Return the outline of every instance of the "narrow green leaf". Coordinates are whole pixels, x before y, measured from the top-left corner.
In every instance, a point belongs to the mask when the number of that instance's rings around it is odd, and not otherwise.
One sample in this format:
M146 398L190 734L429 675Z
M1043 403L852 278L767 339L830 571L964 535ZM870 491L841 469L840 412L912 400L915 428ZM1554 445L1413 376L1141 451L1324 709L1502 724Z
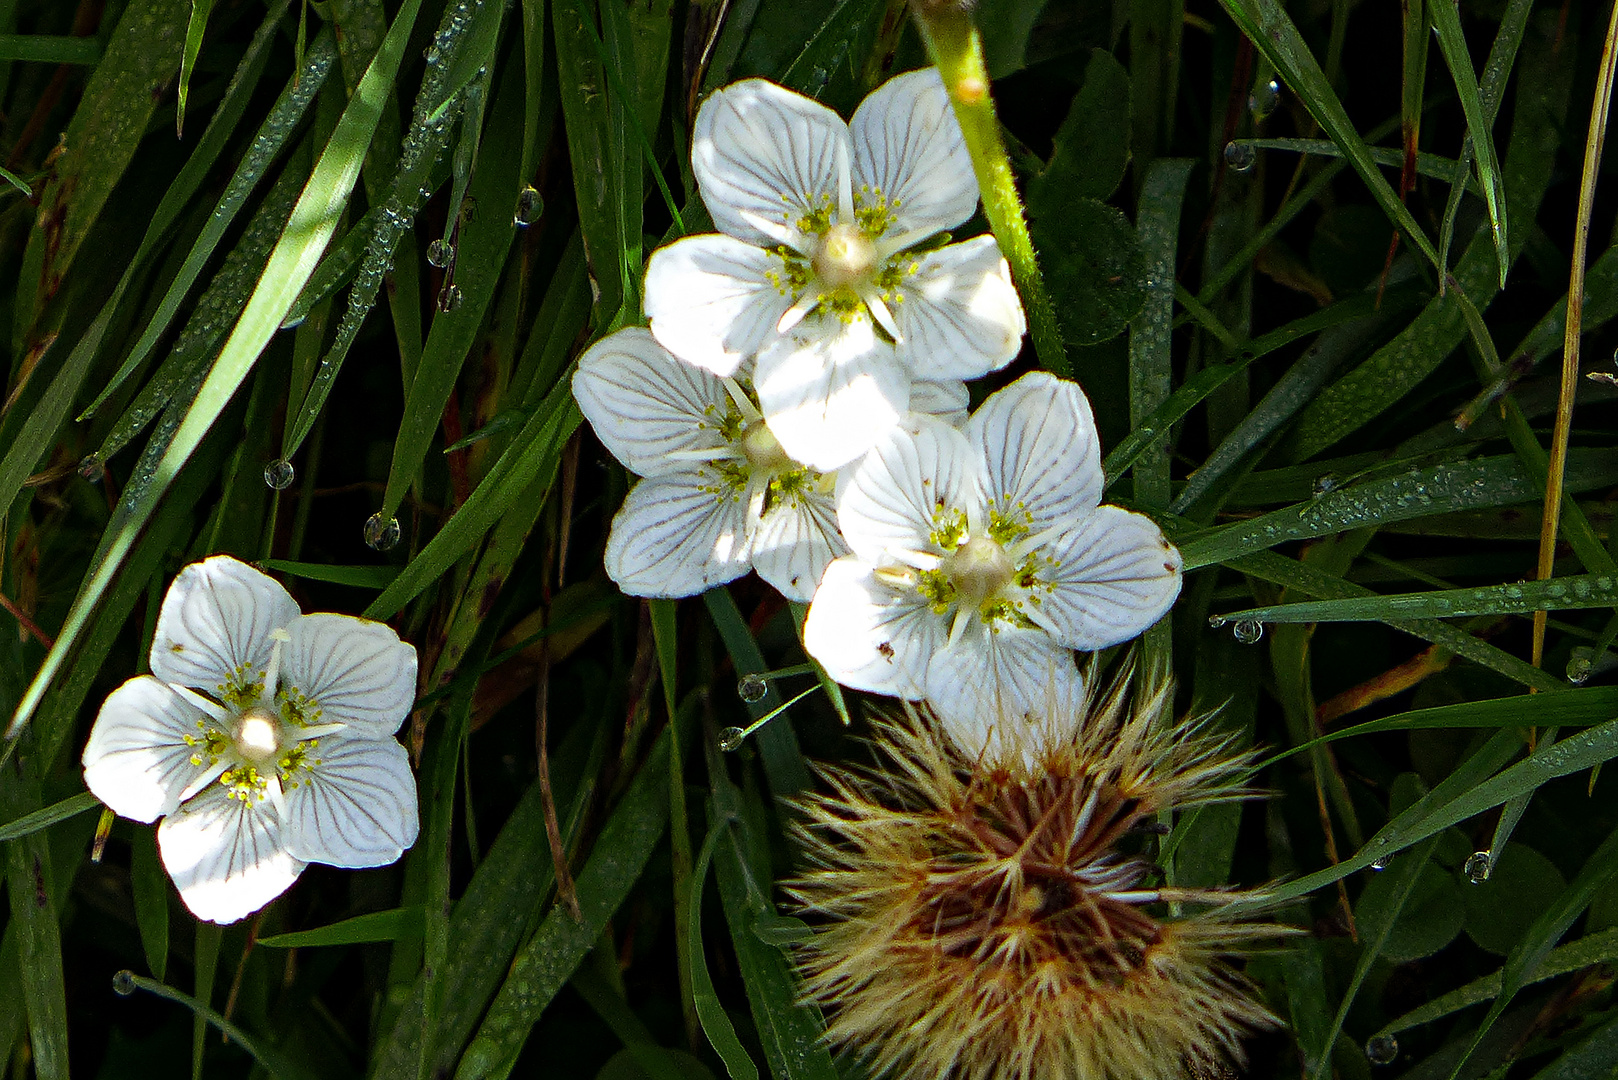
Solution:
M188 98L190 81L206 30L207 23L213 0L191 0L191 11L187 28L177 90L176 133L177 137L183 138L183 125Z
M1443 55L1452 75L1467 124L1468 136L1475 154L1479 180L1482 187L1499 268L1499 283L1503 288L1509 271L1508 223L1504 182L1492 138L1493 116L1486 113L1462 28L1458 8L1451 4L1435 2L1427 7Z
M1271 150L1328 158L1343 159L1345 155L1337 144L1329 140L1297 138L1245 138L1232 141L1238 146L1251 148L1256 151ZM1449 180L1458 165L1455 159L1424 152L1417 155L1417 174L1433 178ZM1367 151L1374 162L1382 166L1399 167L1403 162L1403 151L1397 148L1368 146ZM1475 183L1471 190L1478 192Z
M1618 1060L1618 1016L1614 1016L1603 1023L1593 1032L1563 1053L1547 1067L1535 1074L1532 1080L1604 1080L1612 1075L1614 1062Z
M243 1048L275 1080L304 1080L312 1075L280 1057L268 1045L262 1045L239 1027L199 1000L157 980L146 978L127 971L121 971L114 976L114 986L122 994L139 989L178 1003L191 1010L198 1020L211 1024L232 1041Z
M0 34L0 61L16 61L61 64L96 65L102 58L101 41L87 37L40 35Z
M160 982L165 978L170 934L168 891L168 878L160 860L154 828L138 825L133 842L131 881L137 926L149 969L155 979Z
M695 1007L708 1040L725 1065L731 1080L758 1080L758 1068L741 1045L729 1016L719 1001L708 967L701 929L702 894L715 847L732 823L721 819L714 822L696 860L692 878L691 900L684 925L687 945L692 961L692 982Z
M1605 574L1590 574L1473 588L1316 601L1252 608L1215 617L1214 626L1247 619L1261 623L1301 623L1443 618L1528 613L1538 610L1562 610L1618 607L1618 577Z
M100 802L92 793L84 792L44 808L33 812L0 826L0 842L17 839L42 830L55 823L75 816L100 806Z
M163 453L148 484L129 486L106 532L107 542L73 603L54 644L25 693L7 732L12 739L26 724L78 638L91 612L111 583L160 500L235 393L297 296L330 238L355 183L385 97L400 64L421 0L405 0L375 61L348 104L301 197L255 291L209 375Z
M383 589L399 575L400 568L393 566L342 566L275 559L264 559L256 564L262 568L300 578L373 589Z
M666 797L669 734L666 729L593 845L592 854L575 880L582 918L577 920L563 908L554 904L531 941L518 954L500 990L455 1071L456 1080L478 1080L508 1076L532 1026L595 943L641 873L667 824Z
M1195 164L1191 159L1164 158L1151 162L1140 191L1137 228L1144 258L1147 287L1144 307L1130 324L1129 349L1129 404L1131 432L1140 430L1170 397L1172 389L1172 359L1171 354L1177 238L1186 185ZM1133 466L1135 500L1148 510L1165 508L1170 500L1169 446L1153 444L1151 450L1143 449Z
M396 940L407 934L420 932L423 910L418 907L406 907L364 914L314 929L273 935L257 939L257 945L275 948L311 947L345 945Z
M17 928L20 949L21 995L26 1006L34 1072L38 1080L67 1080L70 1076L66 990L58 915L60 882L54 872L51 848L45 833L31 829L1 846L10 904L10 926ZM38 755L23 754L19 775L9 769L5 784L0 784L0 811L12 814L30 804L39 805Z

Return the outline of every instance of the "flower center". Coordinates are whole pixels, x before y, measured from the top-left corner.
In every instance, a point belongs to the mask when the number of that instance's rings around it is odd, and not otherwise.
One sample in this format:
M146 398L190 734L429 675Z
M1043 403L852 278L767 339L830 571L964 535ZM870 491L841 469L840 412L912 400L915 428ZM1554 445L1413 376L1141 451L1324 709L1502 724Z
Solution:
M837 289L856 284L870 276L876 262L876 251L872 242L862 229L849 224L837 224L829 227L811 261L815 275L822 284L831 289Z
M281 749L278 718L267 708L253 708L242 714L237 723L233 739L235 749L244 760L256 764L263 764L274 759Z
M998 594L1015 579L1016 568L999 543L987 537L972 537L944 559L941 568L949 581L963 601L975 607Z
M740 441L740 447L749 464L755 471L767 474L773 474L788 468L794 464L763 420L752 422L743 432Z

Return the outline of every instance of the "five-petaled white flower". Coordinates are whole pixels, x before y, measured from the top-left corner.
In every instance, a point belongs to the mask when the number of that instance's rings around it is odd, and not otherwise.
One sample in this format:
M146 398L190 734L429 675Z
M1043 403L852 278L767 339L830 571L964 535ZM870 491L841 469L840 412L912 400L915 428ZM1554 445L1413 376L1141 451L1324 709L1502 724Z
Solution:
M685 238L654 252L648 264L644 305L654 334L673 354L722 376L733 375L747 358L756 356L755 384L762 412L789 455L820 470L836 468L858 457L907 415L912 382L971 379L1004 366L1017 354L1026 322L1005 262L992 235L929 249L917 245L968 220L980 196L969 156L937 70L930 68L895 77L868 97L847 124L828 108L761 79L744 80L712 94L699 111L693 139L693 171L718 233Z
M1093 416L1078 385L1033 372L987 398L963 431L922 419L891 432L852 470L839 497L838 522L853 553L830 564L813 599L804 630L806 648L833 678L854 688L928 701L956 741L968 752L997 751L1006 725L1024 724L1050 700L1078 700L1081 681L1071 650L1097 650L1136 637L1168 611L1180 589L1182 560L1155 523L1140 515L1099 503L1103 482Z
M605 446L623 465L643 478L630 492L611 527L604 559L609 576L631 596L688 597L743 575L751 568L792 601L807 602L828 563L849 550L838 535L834 497L836 474L809 468L786 454L743 383L747 372L725 379L673 357L645 329L631 327L603 338L581 356L572 384L575 399ZM966 405L965 385L922 383L914 400L946 418Z
M150 655L151 674L128 680L103 703L82 757L88 788L114 812L142 823L164 818L157 832L161 857L188 908L200 918L222 923L235 921L263 907L291 885L309 861L354 868L391 864L415 841L418 830L416 787L407 754L394 736L415 699L416 651L382 623L336 614L302 614L293 598L273 579L226 555L185 566L164 598Z

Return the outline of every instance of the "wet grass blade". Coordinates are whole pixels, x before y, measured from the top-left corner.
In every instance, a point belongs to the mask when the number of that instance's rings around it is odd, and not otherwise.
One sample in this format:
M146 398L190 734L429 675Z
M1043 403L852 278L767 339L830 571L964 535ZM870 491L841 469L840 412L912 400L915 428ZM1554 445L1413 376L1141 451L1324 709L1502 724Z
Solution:
M100 62L102 55L101 43L93 38L71 36L0 34L0 61L14 61L56 64L95 65Z
M177 90L176 132L177 138L183 138L183 127L191 77L202 45L213 0L191 0L191 10L186 32Z
M407 934L420 933L423 911L417 906L363 914L324 927L257 938L258 946L277 948L291 948L337 946L396 940Z
M1461 26L1458 7L1435 1L1428 8L1441 51L1450 70L1465 117L1489 219L1499 270L1499 284L1504 287L1510 265L1506 196L1499 162L1492 139L1493 116L1486 112Z
M1131 435L1144 429L1171 396L1173 371L1171 351L1175 279L1175 253L1185 189L1195 162L1185 158L1155 160L1147 170L1140 194L1136 227L1146 264L1147 294L1145 306L1129 327L1129 403ZM1135 500L1145 509L1162 509L1170 502L1170 446L1155 439L1141 450L1132 464ZM1150 429L1167 434L1167 425Z
M1530 613L1537 610L1569 610L1618 607L1618 577L1607 574L1590 574L1473 588L1331 600L1324 600L1251 608L1219 616L1216 625L1244 621L1281 624L1445 618Z
M281 323L328 242L355 183L384 98L393 84L421 0L405 0L376 59L345 109L242 316L149 478L128 487L106 534L106 542L71 607L59 635L21 700L7 732L8 741L23 729L81 633L88 618L114 578L159 502L226 406Z
M48 807L34 811L0 826L0 842L11 841L44 829L57 822L71 818L99 806L100 802L92 793L84 792L60 801Z

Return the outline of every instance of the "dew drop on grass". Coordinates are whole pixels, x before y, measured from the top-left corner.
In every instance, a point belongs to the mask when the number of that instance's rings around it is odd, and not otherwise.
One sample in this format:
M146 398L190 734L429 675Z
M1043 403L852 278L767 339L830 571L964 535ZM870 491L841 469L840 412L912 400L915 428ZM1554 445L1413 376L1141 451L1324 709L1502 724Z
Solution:
M80 461L77 470L80 476L91 483L100 483L104 476L105 470L103 462L94 455L88 455Z
M1257 151L1249 144L1235 141L1231 141L1224 147L1224 158L1227 165L1233 172L1242 173L1250 171L1256 163L1257 157Z
M433 266L439 268L447 267L453 260L455 256L455 250L453 245L441 237L432 241L427 248L426 257L428 262Z
M112 979L112 988L115 993L121 996L131 996L137 988L134 974L129 970L125 969L115 973Z
M743 728L732 726L720 730L718 737L718 745L721 751L732 752L740 748L746 738Z
M757 674L747 674L739 680L737 689L738 695L744 703L753 704L763 700L768 692L768 682Z
M1390 1035L1382 1035L1371 1038L1367 1043L1365 1050L1367 1059L1374 1065L1389 1065L1397 1058L1399 1049L1396 1039Z
M1580 655L1581 650L1575 650L1574 654L1567 663L1565 672L1567 680L1575 685L1581 684L1588 680L1593 672L1593 663L1587 655Z
M537 189L530 185L523 188L519 195L513 215L514 224L520 227L527 227L536 221L544 211L543 200Z
M1486 851L1478 851L1469 856L1465 861L1462 869L1465 876L1473 885L1482 884L1488 880L1491 874L1493 866L1493 857L1491 853Z
M1378 858L1370 864L1369 869L1375 872L1382 872L1389 868L1394 857L1391 853Z
M364 541L368 546L378 551L388 551L398 544L401 534L401 529L397 518L383 518L382 512L379 511L366 520L362 533Z
M279 459L266 464L263 475L266 485L273 490L280 491L287 489L295 480L295 471L293 465L288 461Z
M1272 78L1255 86L1248 99L1248 106L1255 119L1262 120L1268 117L1274 110L1279 102L1281 87L1278 81Z
M438 298L438 308L440 312L448 313L457 310L463 303L463 293L460 286L449 282L441 291Z
M1338 476L1333 473L1325 473L1315 479L1313 486L1313 492L1316 497L1324 496L1337 489L1341 482Z
M1247 619L1237 621L1233 626L1233 636L1238 643L1246 645L1256 644L1262 639L1264 632L1264 626L1260 621Z

